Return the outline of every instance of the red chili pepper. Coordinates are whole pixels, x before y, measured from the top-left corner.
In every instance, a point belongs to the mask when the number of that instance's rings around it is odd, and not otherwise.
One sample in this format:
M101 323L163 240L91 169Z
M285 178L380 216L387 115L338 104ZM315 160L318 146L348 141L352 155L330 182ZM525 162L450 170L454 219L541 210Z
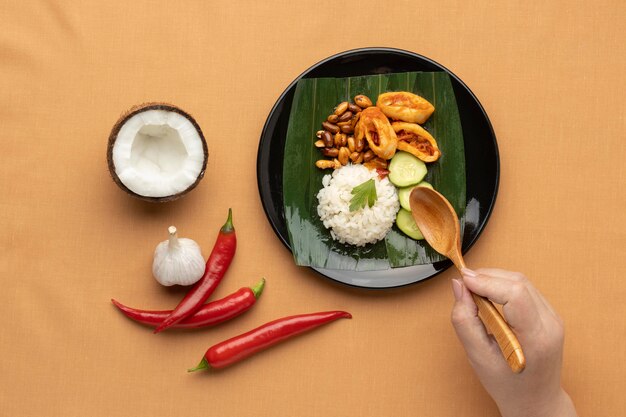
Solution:
M232 221L232 211L230 208L226 223L222 227L219 233L212 251L206 263L205 271L203 276L187 294L170 315L166 317L163 321L153 332L158 333L179 322L199 310L206 300L214 291L222 279L231 262L236 250L236 236Z
M245 287L223 298L204 305L194 314L173 325L172 328L197 328L213 326L233 318L250 309L254 304L263 291L265 279L262 279L257 285L251 288ZM127 317L137 322L154 327L162 323L165 318L171 314L172 310L159 311L135 309L124 305L113 299L111 300L113 303Z
M340 318L352 318L350 313L343 311L330 311L284 317L267 323L250 331L214 345L208 349L200 363L194 368L187 370L191 372L210 368L219 369L235 363L284 340Z

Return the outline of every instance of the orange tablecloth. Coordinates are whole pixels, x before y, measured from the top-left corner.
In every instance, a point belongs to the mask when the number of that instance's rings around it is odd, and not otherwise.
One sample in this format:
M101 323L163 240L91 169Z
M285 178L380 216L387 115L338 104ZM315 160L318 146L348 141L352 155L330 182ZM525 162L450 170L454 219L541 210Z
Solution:
M295 2L3 1L0 7L0 278L2 282L0 349L0 414L4 416L458 416L497 416L497 410L474 376L449 323L452 269L425 283L394 291L366 292L334 284L306 269L296 267L267 222L257 193L255 166L259 136L268 111L288 83L308 66L333 53L362 46L391 46L415 51L439 61L461 77L484 104L498 136L502 167L501 185L495 211L483 235L467 256L469 266L496 266L526 272L565 319L567 328L563 382L583 416L626 415L623 354L626 341L626 248L625 93L626 51L624 41L625 2L616 0L599 3L578 1L378 2L364 0L354 3L319 1ZM135 306L165 308L175 305L185 291L162 289L151 276L151 253L171 223L209 252L216 232L231 205L240 239L237 256L216 298L267 276L267 290L253 311L216 329L199 332L155 335L123 318L108 301L112 297ZM194 115L207 136L210 156L206 177L191 194L173 204L153 205L133 200L118 189L108 175L105 158L107 136L118 115L133 104L155 100L175 103ZM279 316L326 309L347 309L354 317L294 340L224 372L202 375L186 373L210 344Z

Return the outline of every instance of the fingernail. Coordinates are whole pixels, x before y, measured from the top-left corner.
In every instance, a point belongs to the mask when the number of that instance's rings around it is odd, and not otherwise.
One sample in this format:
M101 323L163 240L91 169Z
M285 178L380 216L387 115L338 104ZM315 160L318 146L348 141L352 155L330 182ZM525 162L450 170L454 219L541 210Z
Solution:
M462 268L461 271L461 273L463 276L475 278L479 275L474 271L468 268Z
M454 295L456 301L459 301L461 299L463 290L462 291L462 286L461 282L457 279L452 279L452 288Z

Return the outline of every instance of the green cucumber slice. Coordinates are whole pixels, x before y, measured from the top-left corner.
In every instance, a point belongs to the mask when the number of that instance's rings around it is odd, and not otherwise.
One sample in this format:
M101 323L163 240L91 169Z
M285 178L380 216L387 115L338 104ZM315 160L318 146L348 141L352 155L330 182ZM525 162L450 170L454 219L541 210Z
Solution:
M396 219L396 223L399 229L408 236L413 239L418 240L423 240L424 236L419 229L414 220L411 212L404 209L400 209L397 215Z
M422 181L415 186L404 187L398 189L398 196L401 207L409 211L411 211L409 200L409 197L412 190L417 187L424 187L434 189L432 185L426 181Z
M398 151L393 157L389 166L389 173L388 177L391 182L398 187L405 187L417 184L425 177L427 170L425 163L409 153L402 151Z

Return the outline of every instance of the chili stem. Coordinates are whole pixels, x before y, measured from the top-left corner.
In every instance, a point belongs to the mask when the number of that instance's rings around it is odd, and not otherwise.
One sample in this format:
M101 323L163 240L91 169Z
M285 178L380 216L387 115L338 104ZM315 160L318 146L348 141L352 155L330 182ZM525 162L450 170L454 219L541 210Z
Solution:
M251 289L254 294L255 298L257 298L258 299L262 293L264 289L265 283L266 282L265 278L263 278L253 287L251 287Z
M188 369L188 372L193 372L210 368L210 366L206 358L202 358L202 359L200 362L196 367Z
M226 223L222 226L221 231L223 233L228 233L233 231L234 227L232 219L232 210L230 207Z

